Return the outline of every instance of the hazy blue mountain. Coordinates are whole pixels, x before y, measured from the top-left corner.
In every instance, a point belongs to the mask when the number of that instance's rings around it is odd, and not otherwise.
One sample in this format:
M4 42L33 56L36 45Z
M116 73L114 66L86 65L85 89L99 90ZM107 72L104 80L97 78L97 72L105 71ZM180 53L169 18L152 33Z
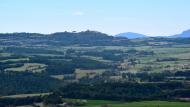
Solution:
M190 29L188 30L187 30L183 32L180 34L175 35L171 36L169 36L167 37L174 38L190 38Z
M147 36L142 34L135 33L131 32L127 32L125 33L121 33L114 36L117 37L122 37L130 39L143 38L147 38Z

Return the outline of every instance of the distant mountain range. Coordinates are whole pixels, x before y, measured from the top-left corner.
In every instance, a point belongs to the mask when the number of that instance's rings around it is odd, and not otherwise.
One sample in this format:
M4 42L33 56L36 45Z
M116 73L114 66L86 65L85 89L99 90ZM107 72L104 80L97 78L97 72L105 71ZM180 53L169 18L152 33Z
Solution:
M76 32L58 32L50 34L31 33L24 33L26 32L20 33L0 33L0 39L3 38L13 38L15 41L16 39L25 41L29 39L32 39L29 41L27 41L27 42L31 42L32 41L31 40L45 41L50 41L55 42L55 45L58 42L65 45L70 43L73 44L92 44L94 45L98 43L96 42L101 42L101 44L108 44L111 42L113 42L117 44L116 41L117 41L120 45L121 41L126 44L126 40L129 44L129 39L144 38L149 38L153 36L149 36L142 34L130 32L122 33L116 35L112 35L112 36L107 34L96 31L92 31L86 30L88 31ZM185 31L184 31L180 34L173 35L169 36L154 36L154 38L190 38L190 29ZM0 44L2 44L1 42Z
M149 36L147 36L142 34L130 32L125 32L127 33L121 33L117 35L114 36L117 37L121 37L131 39L141 38L145 38Z
M147 38L152 36L149 36L142 34L130 32L125 32L127 33L121 33L114 36L117 37L121 37L130 39L143 38ZM190 29L188 30L187 30L183 32L180 34L173 35L169 36L155 36L160 38L162 38L160 37L165 38L190 38Z
M168 43L188 44L190 43L190 29L189 31L185 31L180 34L172 36L156 37L149 39L150 36L148 36L136 33L126 33L114 36L112 36L99 32L95 31L91 31L87 30L89 31L75 32L59 32L50 34L30 33L0 33L0 46L4 46L5 47L9 46L20 47L18 46L27 47L36 47L40 48L45 47L49 47L53 48L61 46L128 46L147 45L150 41L152 42L156 42L160 41ZM142 40L138 41L131 40L135 38L147 38L145 39L140 39ZM180 38L182 39L178 39L178 37ZM188 38L189 36L189 39L185 39ZM0 52L1 54L1 49Z
M190 29L188 30L187 30L183 32L180 34L175 35L171 36L169 36L167 37L174 38L190 38Z

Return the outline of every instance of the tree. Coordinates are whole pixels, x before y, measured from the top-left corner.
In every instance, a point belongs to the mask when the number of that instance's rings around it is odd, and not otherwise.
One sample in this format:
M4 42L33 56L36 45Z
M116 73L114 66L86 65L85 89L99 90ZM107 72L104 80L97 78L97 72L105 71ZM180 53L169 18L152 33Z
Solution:
M51 94L51 95L46 96L44 99L43 103L46 104L58 104L63 103L63 102L60 96L59 96L55 94Z

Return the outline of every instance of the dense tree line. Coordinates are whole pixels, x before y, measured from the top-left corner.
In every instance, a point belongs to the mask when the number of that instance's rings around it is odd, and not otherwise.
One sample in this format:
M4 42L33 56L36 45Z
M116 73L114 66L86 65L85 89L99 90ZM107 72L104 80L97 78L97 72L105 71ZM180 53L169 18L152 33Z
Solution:
M146 83L142 84L136 83L108 83L90 84L70 84L64 87L60 88L60 89L57 93L62 96L66 98L70 98L89 99L93 99L112 100L123 100L127 101L144 100L156 100L161 99L159 100L170 99L171 97L167 95L170 94L174 91L173 90L183 89L184 88L183 84L174 82L172 83ZM174 97L173 95L172 98Z
M25 73L7 72L0 72L0 95L11 95L18 94L33 93L50 92L48 91L53 90L60 86L61 86L62 82L59 81L46 76L44 76L40 74L36 74L25 72Z
M60 55L64 55L64 52L62 52L54 50L49 50L41 48L31 48L17 47L8 47L4 49L3 48L3 52L5 52L17 54L46 54L44 53L48 54L46 53L51 54Z
M177 71L175 74L175 76L181 76L190 77L190 70L186 70L184 71Z
M43 98L40 96L36 96L38 97L33 97L19 98L1 98L0 101L0 107L4 107L15 106L30 105L33 105L31 104L41 102L43 101Z

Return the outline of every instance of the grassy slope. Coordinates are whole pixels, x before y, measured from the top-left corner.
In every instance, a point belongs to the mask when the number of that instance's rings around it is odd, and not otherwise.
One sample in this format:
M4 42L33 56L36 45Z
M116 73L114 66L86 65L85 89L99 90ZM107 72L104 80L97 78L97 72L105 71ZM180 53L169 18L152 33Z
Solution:
M109 101L93 100L89 100L87 106L83 106L86 107L101 107L101 105L107 104L111 106L112 107L190 107L190 103L188 102L175 102L159 101L149 101L137 102L125 103L119 102Z

